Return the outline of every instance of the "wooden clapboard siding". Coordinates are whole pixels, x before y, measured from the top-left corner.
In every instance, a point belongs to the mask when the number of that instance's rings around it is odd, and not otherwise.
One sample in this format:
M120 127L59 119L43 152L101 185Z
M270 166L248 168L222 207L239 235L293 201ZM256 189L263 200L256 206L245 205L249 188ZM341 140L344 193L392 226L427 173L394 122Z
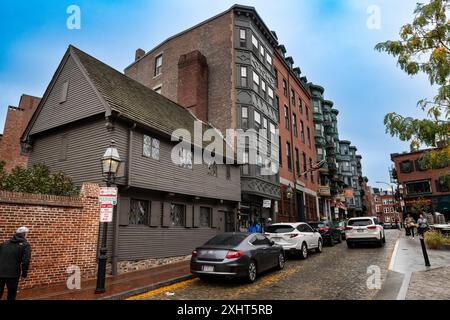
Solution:
M105 129L105 122L102 118L97 120L85 120L81 125L60 128L56 131L52 131L41 135L35 139L32 151L29 158L29 166L39 163L47 164L52 172L57 172L62 171L71 177L76 185L80 185L84 182L104 183L102 176L100 159L108 146L111 139L115 139L121 158L126 162L127 158L126 145L126 137L122 137L117 134L112 134ZM66 160L60 160L60 151L63 135L65 136L67 145Z
M94 90L75 62L72 56L69 56L46 99L38 110L39 114L31 129L30 134L34 134L40 132L66 124L97 114L106 112L105 109ZM68 81L68 87L67 98L65 102L60 103L60 99L63 86L66 81Z
M131 185L135 187L183 194L196 196L235 201L240 201L240 171L238 166L231 166L231 180L226 180L226 165L218 165L217 171L217 177L208 175L208 167L204 164L194 165L192 169L181 168L172 162L171 157L172 149L175 145L169 141L160 139L160 161L149 158L143 156L143 131L136 131L133 136L132 164L131 165ZM149 133L150 136L155 136Z

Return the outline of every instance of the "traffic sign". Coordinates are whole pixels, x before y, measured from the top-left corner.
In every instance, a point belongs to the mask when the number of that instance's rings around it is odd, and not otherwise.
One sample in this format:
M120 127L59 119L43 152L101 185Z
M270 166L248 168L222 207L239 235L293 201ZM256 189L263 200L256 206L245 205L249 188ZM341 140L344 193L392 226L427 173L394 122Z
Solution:
M100 188L99 197L99 202L102 203L111 203L114 205L118 204L117 203L117 196L118 192L116 187L102 187Z
M100 209L100 222L112 222L113 220L113 211L114 205L111 203L102 203Z

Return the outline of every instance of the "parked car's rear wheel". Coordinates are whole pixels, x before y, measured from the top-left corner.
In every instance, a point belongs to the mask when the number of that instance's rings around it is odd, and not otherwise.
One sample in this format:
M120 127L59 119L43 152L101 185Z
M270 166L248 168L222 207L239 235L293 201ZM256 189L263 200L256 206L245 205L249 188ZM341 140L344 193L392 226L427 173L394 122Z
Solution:
M281 252L280 252L278 257L278 261L277 268L278 270L282 270L284 268L285 264L285 257L283 253Z
M247 280L249 283L253 283L256 279L257 275L257 267L254 261L250 261L248 268L247 275Z
M385 233L384 235L383 233L383 243L386 243Z
M383 239L384 241L382 234L380 234L380 239L378 241L378 245L379 247L383 247L384 243Z
M319 239L318 242L318 247L316 248L316 252L318 253L322 253L323 248L323 244L321 239Z
M300 252L300 258L303 260L308 258L308 249L306 243L302 243L301 249Z

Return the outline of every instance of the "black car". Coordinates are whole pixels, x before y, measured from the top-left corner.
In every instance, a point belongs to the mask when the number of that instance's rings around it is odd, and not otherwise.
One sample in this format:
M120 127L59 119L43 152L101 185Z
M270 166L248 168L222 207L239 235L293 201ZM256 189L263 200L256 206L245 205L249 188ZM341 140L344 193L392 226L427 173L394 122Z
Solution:
M341 239L344 240L346 239L345 230L345 228L347 225L346 221L338 221L340 222L336 222L336 226L338 230L339 229L341 233Z
M309 225L315 230L320 233L324 241L324 243L328 244L330 246L334 246L335 242L340 243L342 242L342 237L341 232L337 227L337 225L329 221L322 221L318 222L310 222Z
M192 253L190 268L192 273L205 280L211 277L218 276L240 278L244 279L249 282L254 282L258 274L273 268L283 269L285 264L285 255L282 247L277 245L263 235L258 233L225 233L218 235L211 239L202 246L195 249Z

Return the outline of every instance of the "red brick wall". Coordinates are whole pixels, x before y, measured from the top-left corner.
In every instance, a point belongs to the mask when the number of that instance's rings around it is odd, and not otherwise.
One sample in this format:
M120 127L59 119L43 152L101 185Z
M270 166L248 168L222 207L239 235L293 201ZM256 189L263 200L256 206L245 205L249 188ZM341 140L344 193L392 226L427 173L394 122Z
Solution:
M178 65L178 95L177 102L181 105L189 110L201 120L207 122L208 120L208 67L206 58L197 50L181 56Z
M400 170L400 163L409 160L414 161L419 159L423 155L424 151L417 151L419 152L407 153L397 155L391 159L395 162L395 167L399 183L402 184L412 181L423 180L431 179L431 188L433 196L442 195L449 195L450 192L438 192L436 186L436 181L441 175L450 171L449 167L438 169L429 170L421 171L416 170L414 163L414 171L409 173L402 173ZM406 197L407 195L405 187L403 196Z
M234 52L233 39L233 12L229 12L196 27L173 37L154 48L142 58L124 70L126 75L152 89L162 84L162 95L176 102L178 97L178 62L181 55L197 50L207 58L209 72L208 79L208 99L209 103L208 114L208 121L223 132L227 129L236 127L235 97L234 84L234 71L235 67L233 59ZM162 73L155 77L155 59L160 53L163 57L162 68Z
M278 88L276 88L276 93L279 98L279 113L280 117L279 128L279 132L281 139L281 144L283 159L280 169L280 177L292 181L298 179L305 183L305 187L317 193L318 187L317 176L319 172L314 172L314 181L311 182L309 172L306 180L304 176L298 177L298 172L296 172L295 157L295 148L299 149L300 168L300 172L303 172L303 162L302 153L306 153L307 165L307 169L310 169L309 159L310 157L315 165L316 161L316 150L314 140L314 127L311 103L310 97L300 86L292 76L281 60L277 53L274 56L274 66L278 71ZM290 142L292 151L292 171L288 170L286 150L286 142ZM290 114L289 113L290 130L286 129L286 125L284 115L284 105L288 106ZM294 128L292 122L294 113L296 114L298 135L297 137L290 131ZM300 121L304 122L305 142L301 142L301 132ZM283 78L288 84L288 94L286 98L283 93ZM291 105L291 89L295 90L295 106ZM310 148L307 143L307 128L310 128L311 140ZM300 97L303 102L303 112L300 113L298 101ZM308 107L309 113L309 120L306 119L306 107Z
M17 166L26 167L27 165L28 157L21 154L20 138L41 99L39 98L26 95L22 95L18 108L13 107L9 107L4 128L3 137L0 143L0 161L6 161L5 170L8 172Z
M97 245L99 226L99 207L97 202L98 186L91 184L84 184L78 197L63 197L44 195L15 193L0 191L0 242L5 241L13 235L18 227L25 226L29 228L30 232L27 238L32 248L32 255L28 279L21 286L27 288L52 284L67 281L69 274L65 273L69 266L74 265L80 267L82 278L91 278L95 275Z

